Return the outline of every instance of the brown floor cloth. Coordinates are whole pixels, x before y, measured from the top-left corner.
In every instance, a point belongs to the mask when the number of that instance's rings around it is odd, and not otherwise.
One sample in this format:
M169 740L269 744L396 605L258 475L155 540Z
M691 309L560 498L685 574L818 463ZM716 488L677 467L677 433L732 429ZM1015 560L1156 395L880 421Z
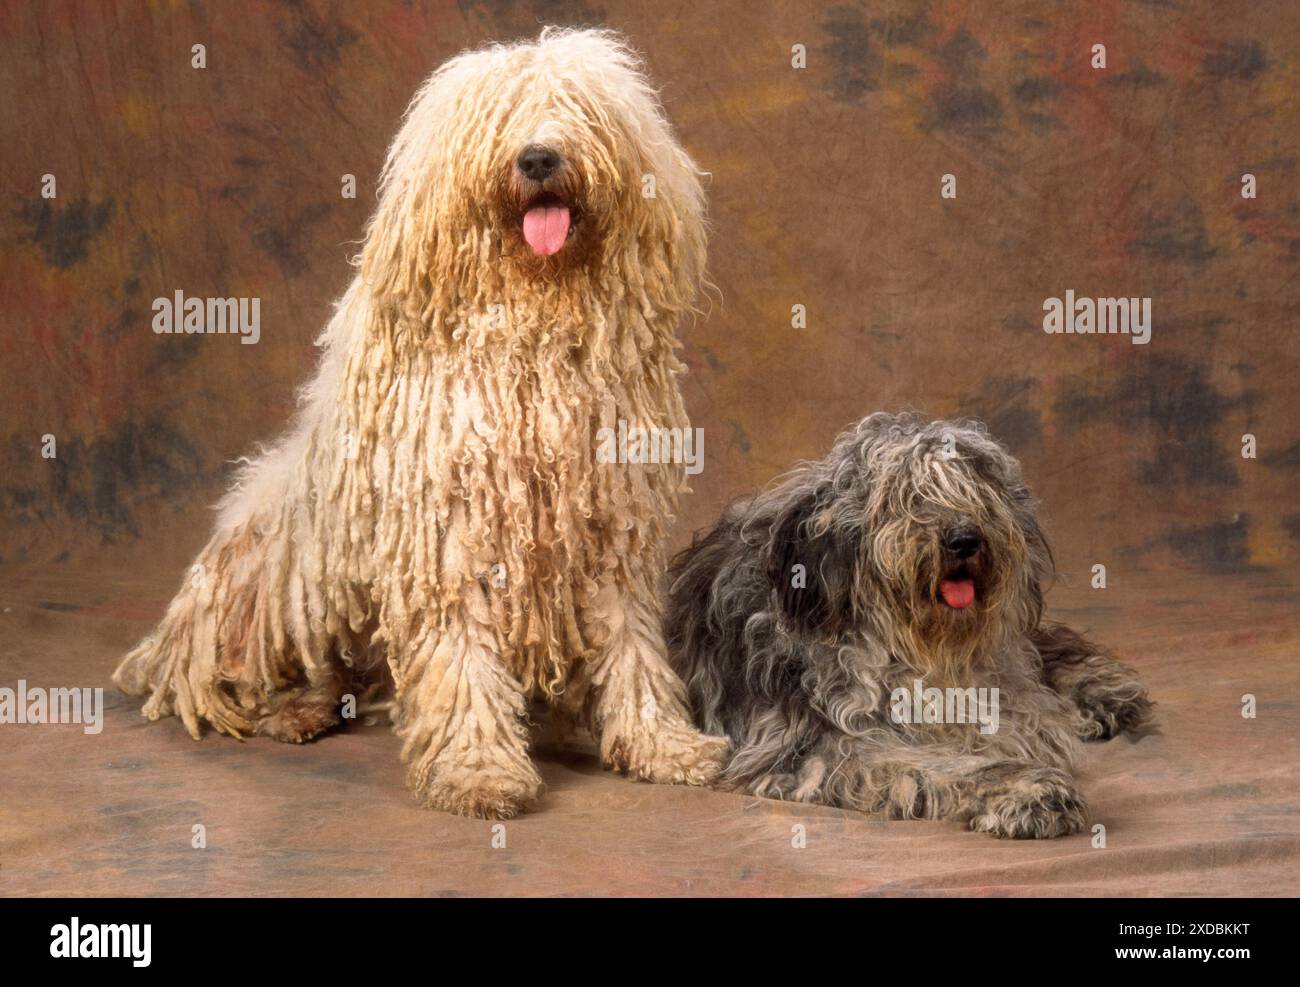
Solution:
M492 824L419 809L404 789L396 739L385 725L357 725L300 748L262 739L241 743L211 734L194 743L175 719L149 724L108 682L115 659L159 616L172 587L156 576L109 570L70 573L63 567L8 568L0 576L0 686L104 686L107 709L102 733L88 736L78 725L0 725L0 894L21 895L1282 895L1300 890L1300 784L1296 586L1271 573L1250 572L1230 578L1147 572L1138 607L1097 604L1103 592L1058 585L1051 597L1054 616L1090 630L1140 669L1158 703L1159 735L1091 746L1079 779L1108 845L1097 850L1088 834L1044 842L1001 842L948 822L892 822L855 813L694 789L637 784L603 771L588 751L544 747L538 754L548 789L534 812L505 824L505 848L494 848ZM1242 718L1242 695L1257 697L1258 717ZM194 824L206 828L207 848L191 848ZM798 825L805 827L806 848L793 847Z

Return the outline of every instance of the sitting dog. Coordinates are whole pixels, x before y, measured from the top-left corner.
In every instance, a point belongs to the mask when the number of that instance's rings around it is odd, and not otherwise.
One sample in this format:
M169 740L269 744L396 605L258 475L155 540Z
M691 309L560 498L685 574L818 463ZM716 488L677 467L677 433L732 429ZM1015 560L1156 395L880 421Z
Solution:
M1053 574L1052 558L1017 461L976 423L923 422L908 416L873 414L840 436L825 460L801 466L777 485L729 509L717 525L674 559L670 570L669 651L705 731L729 735L736 750L721 779L723 786L764 796L887 812L892 818L952 818L998 836L1044 838L1075 832L1085 824L1085 805L1069 772L1080 740L1106 739L1147 722L1152 704L1134 672L1071 630L1043 620L1043 588Z
M599 435L620 425L685 431L675 327L692 312L706 257L700 172L676 140L637 58L609 32L547 30L538 41L465 53L439 68L418 93L389 152L357 275L321 337L322 359L288 434L247 468L221 507L216 528L157 629L122 660L113 681L127 693L147 695L146 716L178 715L196 739L204 722L224 733L302 742L340 722L341 706L372 686L386 662L396 688L393 715L411 788L423 804L468 816L511 817L538 795L542 782L529 756L528 704L541 699L594 732L605 764L648 781L707 784L723 766L727 741L703 736L691 724L682 685L666 663L658 586L664 563L664 534L684 479L681 464L604 463L598 457Z

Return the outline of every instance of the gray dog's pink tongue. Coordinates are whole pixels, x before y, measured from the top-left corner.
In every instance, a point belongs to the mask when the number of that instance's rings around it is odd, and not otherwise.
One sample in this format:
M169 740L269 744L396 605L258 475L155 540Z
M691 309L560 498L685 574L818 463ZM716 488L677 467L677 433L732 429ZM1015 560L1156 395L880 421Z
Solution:
M567 206L535 206L526 213L523 220L523 231L525 239L535 254L546 256L554 254L564 246L567 238L570 222L570 212Z
M975 598L975 589L973 580L966 578L962 579L946 579L941 581L939 588L945 603L950 607L957 609L965 609L973 603Z

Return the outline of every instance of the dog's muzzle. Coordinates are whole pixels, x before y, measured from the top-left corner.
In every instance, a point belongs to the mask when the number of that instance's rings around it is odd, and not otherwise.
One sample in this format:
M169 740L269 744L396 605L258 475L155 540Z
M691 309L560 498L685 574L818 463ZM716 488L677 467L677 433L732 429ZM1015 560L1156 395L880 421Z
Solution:
M542 144L531 144L523 149L516 160L516 169L524 182L541 190L530 202L523 215L522 230L524 238L530 248L537 256L550 256L559 252L564 246L572 232L572 217L570 204L557 196L546 191L546 184L564 168L564 159L557 150Z
M983 537L978 529L970 525L963 525L947 530L943 540L945 553L952 564L945 576L939 583L939 596L948 607L959 610L967 609L976 601L976 581L967 563L979 553L984 541Z

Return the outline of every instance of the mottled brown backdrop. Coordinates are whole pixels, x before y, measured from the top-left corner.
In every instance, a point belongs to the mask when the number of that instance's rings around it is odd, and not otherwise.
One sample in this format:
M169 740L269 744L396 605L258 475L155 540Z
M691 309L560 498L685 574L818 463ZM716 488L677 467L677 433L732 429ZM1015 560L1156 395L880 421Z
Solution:
M195 549L230 460L279 430L314 359L313 339L349 276L347 264L371 207L377 168L408 97L431 68L464 47L532 34L543 23L597 23L622 29L644 52L684 143L711 174L712 273L722 296L707 319L685 332L688 408L705 433L706 462L678 534L708 522L725 501L826 447L838 428L871 410L913 407L933 416L978 415L1021 456L1043 499L1065 572L1172 565L1223 573L1294 564L1300 527L1297 338L1300 226L1297 10L1292 3L599 3L597 2L6 4L0 81L6 205L0 276L3 305L3 560L91 559L107 549L158 544L165 530ZM230 338L157 336L150 330L151 301L179 289L195 295L262 297L262 342L250 347ZM1065 292L1153 297L1153 341L1046 335L1041 329L1043 299ZM1240 458L1244 432L1258 436L1259 460ZM58 177L57 200L38 197L42 174ZM190 46L207 45L208 68L190 68ZM1259 198L1240 197L1244 172L1258 176ZM1107 44L1107 69L1090 67L1090 46ZM340 198L342 174L358 176L357 199ZM957 200L940 198L942 174L957 176ZM790 328L791 305L807 306L807 329ZM41 459L40 438L55 435L59 458ZM807 46L807 70L791 68L792 45Z
M6 680L45 669L109 669L121 648L155 620L206 532L233 459L280 430L314 361L313 340L348 279L386 145L411 94L436 64L465 47L534 35L544 23L617 27L644 53L682 140L711 177L711 276L720 291L709 315L684 332L687 407L705 434L705 463L675 532L679 546L729 500L826 448L840 427L877 408L980 417L1025 461L1064 575L1055 595L1132 651L1140 641L1169 661L1155 684L1178 689L1183 649L1230 622L1236 636L1201 656L1205 676L1245 668L1286 635L1294 648L1300 449L1297 321L1300 316L1300 15L1293 0L1089 0L1085 2L738 2L514 0L80 3L0 3L0 123L3 235L0 241L0 556L25 622L8 640ZM1149 346L1120 337L1048 336L1041 329L1043 299L1071 290L1086 296L1151 296L1154 327ZM191 295L261 297L261 343L152 333L150 302L180 289ZM1233 680L1212 703L1229 718L1244 685ZM1094 562L1110 569L1105 593L1087 587ZM339 197L342 174L358 176L357 199ZM58 199L39 197L43 174L57 176ZM1258 199L1241 198L1242 174L1257 176ZM1258 459L1241 458L1243 433L1257 436ZM956 175L958 198L940 198L942 175ZM207 45L207 69L191 68L193 44ZM794 304L807 306L807 328L790 328ZM1090 67L1093 44L1106 44L1106 68ZM40 457L44 434L56 436L57 459ZM806 45L807 68L791 67L793 45ZM1224 750L1248 743L1225 733Z

